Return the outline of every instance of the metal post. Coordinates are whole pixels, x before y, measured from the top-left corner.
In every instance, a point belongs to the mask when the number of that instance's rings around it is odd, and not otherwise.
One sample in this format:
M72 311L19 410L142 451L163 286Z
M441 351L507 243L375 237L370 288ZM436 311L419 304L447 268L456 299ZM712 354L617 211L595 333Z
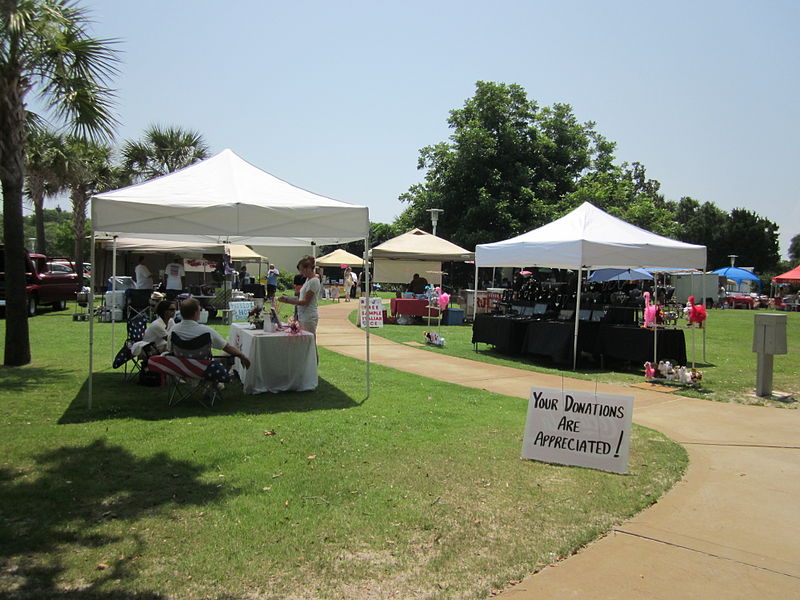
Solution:
M574 331L573 352L573 371L576 371L579 328L580 307L582 287L582 267L579 267L578 272L577 294Z

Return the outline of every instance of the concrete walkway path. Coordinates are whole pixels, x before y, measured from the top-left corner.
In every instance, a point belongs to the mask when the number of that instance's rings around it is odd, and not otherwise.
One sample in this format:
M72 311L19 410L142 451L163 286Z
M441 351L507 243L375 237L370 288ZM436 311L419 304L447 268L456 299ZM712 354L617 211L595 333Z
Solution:
M634 395L634 422L663 432L686 448L691 462L684 478L654 505L614 528L612 532L568 559L548 567L497 596L517 600L552 598L604 598L639 599L714 598L781 599L800 598L800 411L717 403L631 387L604 385L439 355L371 335L371 362L439 380L527 399L531 385L593 390ZM358 304L341 302L320 308L318 344L343 355L365 359L364 332L350 324L346 317Z

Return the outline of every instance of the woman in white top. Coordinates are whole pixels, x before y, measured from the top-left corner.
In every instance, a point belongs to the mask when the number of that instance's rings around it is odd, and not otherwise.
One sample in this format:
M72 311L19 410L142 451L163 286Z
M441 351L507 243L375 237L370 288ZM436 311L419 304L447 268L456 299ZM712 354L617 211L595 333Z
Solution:
M343 277L345 292L345 302L349 302L351 294L351 289L353 285L352 273L351 269L348 265L343 273Z
M317 307L317 301L321 294L322 285L320 280L315 273L315 259L311 256L305 256L297 263L297 268L300 274L305 276L306 280L301 289L298 297L282 295L277 299L281 302L297 305L297 317L301 327L305 330L315 334L319 318Z
M168 337L175 324L173 317L176 311L174 303L166 300L160 302L156 308L157 318L147 327L142 340L146 344L152 343L159 354L167 350L167 345Z

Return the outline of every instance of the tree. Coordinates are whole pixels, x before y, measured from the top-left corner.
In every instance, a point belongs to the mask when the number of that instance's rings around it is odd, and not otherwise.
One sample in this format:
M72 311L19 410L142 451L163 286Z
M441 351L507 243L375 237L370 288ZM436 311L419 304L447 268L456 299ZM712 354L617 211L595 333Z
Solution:
M607 165L613 145L595 133L593 123L578 123L569 105L559 104L541 109L529 99L521 85L478 82L474 96L466 101L463 108L451 111L448 123L453 131L449 141L420 149L418 168L427 170L424 183L412 186L399 200L410 204L396 222L399 229L429 228L428 208L444 208L446 217L438 224L437 233L466 248L518 234L548 222L565 212L567 205L562 198L575 190L581 174L595 164Z
M800 234L796 234L790 241L789 252L789 258L793 261L800 261Z
M66 157L64 153L64 139L54 132L39 128L34 128L29 132L26 147L26 192L32 203L34 208L36 232L36 251L40 253L47 253L44 214L44 201L46 196L54 195L63 189L65 181Z
M208 157L209 149L200 133L175 127L161 127L153 124L145 132L144 139L137 141L126 141L122 150L124 170L130 175L132 181L142 181L170 173Z
M736 262L741 265L753 267L757 273L763 273L775 270L780 261L778 237L778 227L775 223L748 210L739 208L731 210L730 218L724 239L729 254L734 254L738 255Z
M74 248L73 259L78 266L84 263L84 246L86 227L86 213L89 200L94 194L117 187L122 176L120 170L113 166L111 160L112 149L108 146L90 141L81 138L69 138L66 144L67 167L66 172L66 185L69 189L72 206L72 232L74 236Z
M32 90L39 91L50 113L79 135L112 137L115 121L111 113L112 92L105 84L116 71L116 54L111 45L112 41L93 38L87 32L88 18L85 10L66 0L0 0L0 178L3 194L5 257L6 323L4 365L11 366L26 365L31 359L25 292L25 247L23 233L22 209L28 114L26 110L26 96Z

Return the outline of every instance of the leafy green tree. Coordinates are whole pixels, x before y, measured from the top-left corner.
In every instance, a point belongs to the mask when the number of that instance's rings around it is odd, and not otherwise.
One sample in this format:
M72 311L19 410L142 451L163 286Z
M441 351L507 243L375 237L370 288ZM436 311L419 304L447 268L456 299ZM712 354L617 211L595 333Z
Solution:
M793 261L800 261L800 234L796 234L790 241L789 252L789 258Z
M737 264L752 266L758 274L773 271L780 262L778 235L778 226L773 222L745 209L733 209L730 214L730 218L725 237L728 253L738 255Z
M66 158L64 150L64 139L56 133L40 128L33 128L28 135L26 147L26 192L34 207L36 235L36 250L40 253L47 253L44 214L44 202L46 197L59 193L64 188L66 173Z
M581 174L593 166L607 166L613 146L595 132L593 123L579 123L568 104L558 104L543 109L529 99L521 85L478 81L474 96L466 101L463 108L451 111L448 123L453 132L449 141L426 147L419 152L418 168L426 170L425 181L410 188L399 200L410 204L395 223L401 230L417 227L429 230L429 208L444 208L446 217L440 220L436 233L466 248L518 234L548 222L564 213L568 206L563 197L576 190Z
M146 131L142 140L125 142L122 151L124 171L130 175L131 180L136 182L146 180L173 172L208 157L209 148L200 133L190 130L184 130L178 127L152 125Z
M87 32L88 19L85 10L67 0L1 0L0 5L0 177L3 193L5 255L6 326L4 364L8 366L24 365L31 361L29 334L26 310L24 248L22 211L26 141L26 95L33 90L39 91L51 113L80 134L112 136L115 121L111 113L112 92L104 84L116 71L116 55L109 40L94 39Z

